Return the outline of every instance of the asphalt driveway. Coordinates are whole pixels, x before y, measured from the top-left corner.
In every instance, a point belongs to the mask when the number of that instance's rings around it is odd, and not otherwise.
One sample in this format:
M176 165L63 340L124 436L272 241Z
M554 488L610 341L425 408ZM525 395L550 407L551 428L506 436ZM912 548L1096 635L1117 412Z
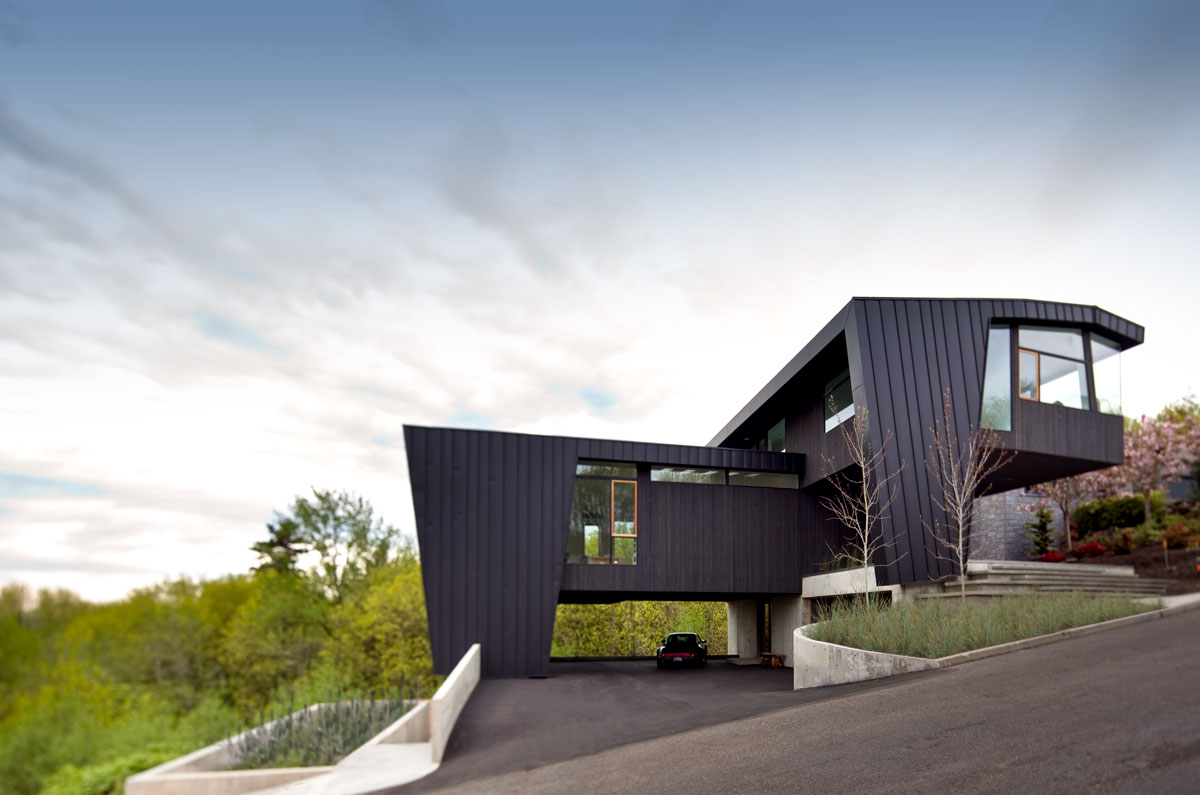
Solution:
M480 682L458 721L441 767L428 777L391 791L399 793L416 793L455 787L465 782L511 772L537 768L617 747L857 692L888 687L912 677L939 675L937 671L828 689L793 691L791 669L733 665L725 661L712 661L703 669L658 670L653 660L633 662L577 662L552 664L549 679L486 679Z
M880 680L889 686L863 689L868 683L820 688L821 699L754 689L747 678L745 698L759 706L784 703L784 708L687 731L685 726L651 739L630 737L603 750L547 765L525 757L519 767L537 767L476 780L435 778L456 769L453 761L421 784L478 793L640 793L809 792L833 795L947 792L970 793L1048 792L1196 793L1200 779L1200 609L937 671ZM669 710L685 681L664 679L660 691L651 673L629 673L628 681L649 712ZM617 712L600 703L593 732L564 719L565 744L609 737L623 728ZM519 739L496 735L470 738L475 750L492 742L523 754ZM697 681L697 691L715 699L714 712L722 714L721 697ZM635 731L659 730L667 720L635 725ZM549 682L573 691L575 676ZM552 741L553 733L531 727L534 737ZM683 713L694 707L690 698L683 698ZM627 681L625 675L612 675L613 683ZM476 754L467 752L460 762L468 763ZM763 683L776 672L762 671Z

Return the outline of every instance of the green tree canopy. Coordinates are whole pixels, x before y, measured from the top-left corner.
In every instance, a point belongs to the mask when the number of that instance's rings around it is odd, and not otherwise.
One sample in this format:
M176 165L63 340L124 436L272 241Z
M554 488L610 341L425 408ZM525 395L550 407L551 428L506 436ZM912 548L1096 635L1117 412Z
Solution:
M310 550L304 543L304 531L294 519L282 516L275 524L267 523L269 534L268 540L255 543L251 548L263 561L262 565L255 567L254 571L270 570L279 573L289 573L295 571L298 558Z
M371 571L386 564L399 531L375 517L373 508L369 502L351 493L314 489L311 498L297 497L291 507L291 516L279 516L277 528L286 528L287 539L305 545L320 556L313 576L334 604L339 604L351 595L365 588Z

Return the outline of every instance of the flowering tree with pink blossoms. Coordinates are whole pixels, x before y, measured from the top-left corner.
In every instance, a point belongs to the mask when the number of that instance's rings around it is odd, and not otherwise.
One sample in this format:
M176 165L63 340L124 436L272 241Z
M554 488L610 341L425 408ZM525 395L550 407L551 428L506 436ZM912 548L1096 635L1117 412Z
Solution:
M1151 496L1154 491L1180 479L1200 454L1200 423L1195 401L1189 397L1180 402L1167 407L1154 418L1143 416L1139 420L1129 421L1124 437L1124 464L1099 471L1086 473L1033 486L1030 490L1042 498L1029 509L1034 510L1052 503L1062 511L1064 522L1064 544L1070 547L1069 525L1072 509L1089 500L1123 493L1142 494L1144 501L1146 523L1151 521Z
M1143 416L1126 431L1124 449L1125 463L1113 469L1110 478L1121 490L1143 495L1145 506L1145 522L1151 522L1151 492L1181 479L1192 463L1200 446L1200 426L1194 416L1188 415L1175 419L1161 415L1153 419Z

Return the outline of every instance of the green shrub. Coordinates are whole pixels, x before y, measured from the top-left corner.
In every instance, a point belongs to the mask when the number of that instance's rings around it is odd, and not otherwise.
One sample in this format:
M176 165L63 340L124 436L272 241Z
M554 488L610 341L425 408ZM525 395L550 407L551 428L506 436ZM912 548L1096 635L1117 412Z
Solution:
M1200 515L1188 515L1176 513L1172 513L1165 516L1162 523L1165 528L1174 525L1183 525L1187 530L1189 534L1200 534Z
M1133 542L1136 548L1158 543L1163 538L1163 531L1155 522L1139 524L1135 527L1131 528Z
M1048 552L1053 544L1052 512L1046 508L1037 509L1036 520L1024 523L1033 547L1030 557L1035 558Z
M1145 516L1145 503L1142 495L1130 495L1121 497L1104 498L1080 505L1073 513L1073 519L1081 534L1117 528L1132 527L1143 523ZM1160 520L1165 513L1166 499L1166 492L1156 491L1151 496L1151 515Z
M172 759L184 752L177 748L162 747L139 750L108 761L79 767L69 764L64 765L44 781L40 795L120 795L124 790L124 782L127 777L156 766Z
M933 599L897 602L888 607L858 601L835 604L810 631L811 639L874 651L930 658L934 658L1050 633L1072 627L1081 626L1161 608L1161 604L1141 602L1128 595L1072 593L1063 594L1029 594L997 598L984 603L961 603L957 600Z

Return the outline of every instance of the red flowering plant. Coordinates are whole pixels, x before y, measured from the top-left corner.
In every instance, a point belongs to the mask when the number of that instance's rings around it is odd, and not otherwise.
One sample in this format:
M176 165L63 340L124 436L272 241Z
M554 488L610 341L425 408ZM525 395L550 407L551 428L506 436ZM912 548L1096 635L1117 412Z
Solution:
M1077 558L1099 556L1106 552L1107 548L1097 542L1093 541L1088 543L1077 546L1070 551L1071 555Z
M1042 562L1062 562L1066 560L1066 556L1062 552L1056 551L1050 551L1036 558L1037 561Z

